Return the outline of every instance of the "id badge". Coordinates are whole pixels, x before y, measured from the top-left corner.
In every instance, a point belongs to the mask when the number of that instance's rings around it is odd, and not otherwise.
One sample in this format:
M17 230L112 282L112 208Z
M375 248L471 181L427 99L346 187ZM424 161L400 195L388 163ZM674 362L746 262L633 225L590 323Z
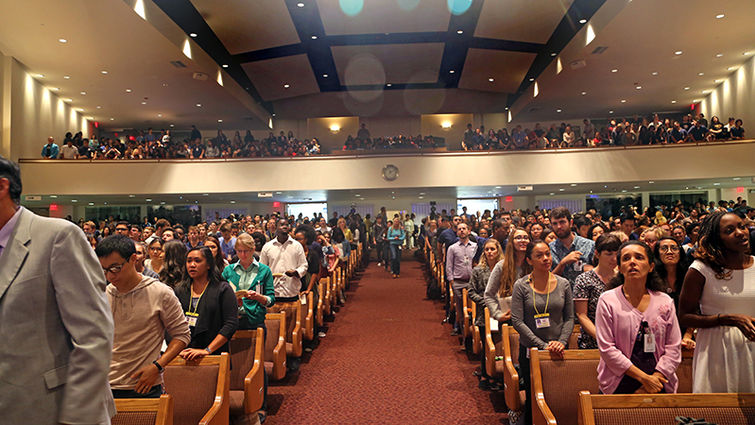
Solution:
M546 328L550 327L549 317L549 313L545 313L541 314L535 315L535 320L536 328L540 329L542 328Z
M191 327L195 327L197 322L198 316L198 314L190 313L187 312L186 315L187 321L189 326Z
M654 353L655 351L655 341L654 336L651 332L644 334L644 352L647 353Z
M306 305L307 303L307 296L304 294L300 294L299 297L300 301L302 305Z

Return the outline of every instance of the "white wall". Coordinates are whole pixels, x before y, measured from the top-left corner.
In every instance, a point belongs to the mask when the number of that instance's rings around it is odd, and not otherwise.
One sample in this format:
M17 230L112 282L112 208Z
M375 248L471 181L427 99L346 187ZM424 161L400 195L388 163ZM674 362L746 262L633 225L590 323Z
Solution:
M755 132L755 55L737 70L732 72L723 82L704 98L700 104L699 109L709 121L712 116L718 116L725 125L729 117L740 118L744 121L743 126L746 130L746 136L752 137Z
M26 158L40 158L42 146L46 143L49 136L53 136L60 146L65 133L82 131L84 137L88 137L88 125L82 114L74 110L72 106L64 101L53 92L49 90L29 73L25 66L13 58L5 58L6 63L10 59L10 66L6 66L3 78L10 80L10 157L15 160L21 157ZM10 75L6 74L10 68ZM9 115L5 111L4 116Z

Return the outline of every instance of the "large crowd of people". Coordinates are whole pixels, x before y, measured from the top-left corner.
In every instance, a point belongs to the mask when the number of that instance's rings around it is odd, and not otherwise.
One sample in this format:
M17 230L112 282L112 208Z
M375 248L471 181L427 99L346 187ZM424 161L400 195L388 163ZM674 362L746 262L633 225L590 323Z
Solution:
M290 130L287 135L283 130L277 137L271 131L266 138L256 139L248 129L243 137L238 130L230 139L219 129L216 136L203 142L201 132L193 125L191 132L187 137L180 139L173 137L170 129L164 129L157 133L150 128L145 131L127 132L116 137L104 137L100 140L93 138L83 138L81 131L74 134L66 133L63 140L62 147L55 143L54 137L49 137L41 152L42 158L57 159L106 159L110 160L127 159L133 160L144 159L194 159L292 157L304 157L320 154L320 144L316 138L300 140Z
M552 124L546 129L538 123L531 129L516 125L510 132L505 128L497 130L492 129L486 130L484 126L475 129L469 123L461 141L462 149L468 151L491 150L525 150L611 146L626 146L689 143L745 139L745 132L742 119L729 118L725 125L717 116L712 116L710 124L701 112L697 115L687 114L680 117L662 119L656 114L650 117L637 117L612 119L599 127L588 119L583 120L581 126L574 125L563 122L559 125Z
M486 211L480 215L457 214L454 210L425 218L419 231L428 255L440 260L445 269L445 283L429 278L428 295L444 292L431 286L446 285L445 294L453 293L454 306L446 298L446 323L453 324L452 335L460 335L463 324L462 291L467 289L471 302L477 303L478 321L474 324L484 331L488 324L478 318L487 306L492 320L512 326L519 336L518 368L527 399L522 411L509 411L509 420L531 423L529 348L537 348L559 358L567 348L599 350L598 383L602 394L676 393L679 381L675 372L682 359L682 350L694 350L692 388L695 393L755 392L755 266L751 248L755 245L755 210L740 198L735 202L681 204L640 213L629 207L617 217L602 217L594 209L573 215L563 206L547 211ZM482 390L501 390L503 378L486 369L484 358L478 373ZM580 324L578 347L568 347L575 324Z

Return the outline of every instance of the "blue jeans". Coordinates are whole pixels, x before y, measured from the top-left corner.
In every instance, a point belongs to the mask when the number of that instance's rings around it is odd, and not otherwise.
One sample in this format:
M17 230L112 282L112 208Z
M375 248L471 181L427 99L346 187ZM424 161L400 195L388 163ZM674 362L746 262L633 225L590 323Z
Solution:
M399 245L395 244L390 244L389 247L390 249L391 273L396 275L400 274L400 266L401 254L400 250Z

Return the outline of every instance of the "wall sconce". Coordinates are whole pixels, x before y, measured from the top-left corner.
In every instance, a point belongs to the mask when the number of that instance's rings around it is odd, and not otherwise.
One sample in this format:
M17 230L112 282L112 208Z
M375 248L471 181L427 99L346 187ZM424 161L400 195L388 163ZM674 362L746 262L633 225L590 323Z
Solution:
M331 124L329 128L329 129L332 134L336 134L340 132L341 128L342 127L338 124Z
M450 121L445 121L441 122L441 128L445 131L449 131L452 127L452 122Z

